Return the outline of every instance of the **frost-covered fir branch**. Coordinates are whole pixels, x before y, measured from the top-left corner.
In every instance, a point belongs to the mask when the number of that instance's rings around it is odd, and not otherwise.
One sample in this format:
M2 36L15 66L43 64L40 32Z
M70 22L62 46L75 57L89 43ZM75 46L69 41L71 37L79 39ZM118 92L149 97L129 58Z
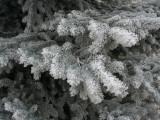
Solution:
M28 14L23 18L23 22L26 23L25 33L9 38L0 38L0 119L31 120L82 120L140 120L144 119L151 120L158 120L160 99L159 87L160 83L160 75L159 42L160 38L159 34L160 30L160 5L158 0L147 1L139 0L130 1L122 0L118 1L114 0L69 0L18 0L22 7L22 11Z

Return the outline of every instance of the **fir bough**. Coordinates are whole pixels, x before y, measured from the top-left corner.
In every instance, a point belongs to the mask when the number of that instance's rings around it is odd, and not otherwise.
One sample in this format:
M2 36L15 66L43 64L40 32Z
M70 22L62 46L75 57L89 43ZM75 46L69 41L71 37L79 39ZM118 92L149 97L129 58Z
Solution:
M160 6L158 0L132 1L120 0L122 1L110 0L103 1L91 0L69 0L54 0L21 0L17 1L22 5L22 10L28 14L22 19L26 26L24 32L14 37L6 38L1 37L0 42L0 119L19 120L99 120L152 120L159 120L160 88L160 72L159 42L160 38L159 34L160 30Z

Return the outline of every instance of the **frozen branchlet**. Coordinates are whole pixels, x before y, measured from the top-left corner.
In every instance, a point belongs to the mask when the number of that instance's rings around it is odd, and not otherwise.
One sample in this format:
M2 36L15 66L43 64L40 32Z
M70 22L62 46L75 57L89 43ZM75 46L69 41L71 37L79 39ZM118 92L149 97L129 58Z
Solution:
M125 97L128 93L126 91L128 88L117 78L108 71L105 69L105 65L104 65L103 61L105 61L105 57L103 56L96 56L95 60L91 61L90 66L91 64L91 67L100 80L104 85L105 86L107 87L107 91L108 91L115 94L117 96Z
M109 26L107 24L103 23L101 23L91 20L89 23L88 29L90 32L89 37L93 40L92 45L89 46L89 51L93 53L94 54L99 53L97 52L101 52L100 51L104 46L106 42L107 44L107 37L109 29Z
M82 26L78 26L75 24L79 24L75 22L77 21L69 21L65 19L62 19L60 23L57 28L57 31L59 35L67 35L76 36L80 34L84 34L85 32L85 28Z
M117 27L113 27L113 29L112 27L109 33L110 37L112 37L114 41L118 44L120 44L125 47L129 47L133 46L139 41L138 36L134 33L128 31L122 28Z

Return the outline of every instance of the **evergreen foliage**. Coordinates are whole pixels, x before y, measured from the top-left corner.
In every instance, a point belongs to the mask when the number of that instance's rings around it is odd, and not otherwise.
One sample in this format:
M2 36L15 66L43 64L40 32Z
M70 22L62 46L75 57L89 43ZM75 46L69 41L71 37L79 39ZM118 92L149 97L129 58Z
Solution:
M159 0L20 0L11 2L0 0L0 6L5 7L0 12L0 32L3 33L0 37L0 120L159 120L160 118L160 52L160 4ZM17 12L10 12L9 6L17 6ZM13 23L18 23L20 27L14 26L10 26L10 19L13 18ZM7 30L13 31L16 30L16 34L5 34ZM6 14L6 21L2 20Z

